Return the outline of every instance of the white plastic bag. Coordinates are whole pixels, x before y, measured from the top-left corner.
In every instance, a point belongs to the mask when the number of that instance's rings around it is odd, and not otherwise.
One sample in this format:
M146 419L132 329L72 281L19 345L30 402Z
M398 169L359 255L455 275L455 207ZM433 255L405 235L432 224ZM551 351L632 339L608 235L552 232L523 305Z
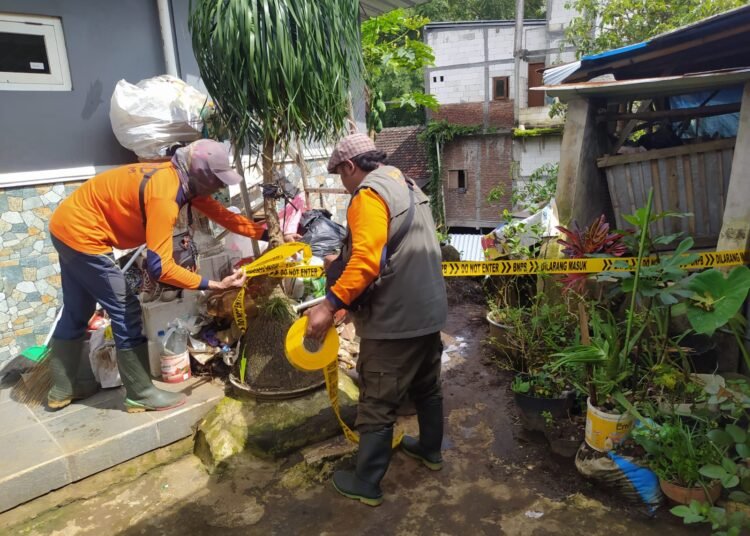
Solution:
M114 134L121 145L137 154L140 158L154 158L163 157L169 147L179 142L190 142L200 138L203 125L200 114L207 100L206 96L181 80L168 75L164 75L139 81L135 86L122 79L118 82L111 99L110 118Z
M121 386L122 383L117 365L115 344L113 339L110 325L109 324L91 333L89 358L95 378L100 383L103 388L109 388Z

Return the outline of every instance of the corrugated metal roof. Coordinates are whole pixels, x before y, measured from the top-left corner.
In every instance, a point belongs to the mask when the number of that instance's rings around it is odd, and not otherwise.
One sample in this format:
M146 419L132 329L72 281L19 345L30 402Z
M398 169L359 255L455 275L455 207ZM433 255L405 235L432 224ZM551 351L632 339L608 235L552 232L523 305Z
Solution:
M425 30L453 29L457 28L476 27L492 27L496 26L505 27L511 27L515 26L515 20L475 20L473 21L461 21L439 22L431 22L424 26ZM547 23L546 19L524 19L523 24L526 26L543 26Z
M449 234L450 244L452 246L460 253L462 261L484 261L484 251L481 244L482 235L478 234Z
M566 79L580 68L581 64L580 61L570 63L561 65L550 68L543 71L543 82L545 86L561 84Z
M735 85L750 80L750 68L724 70L704 73L696 73L678 76L599 82L580 82L530 88L534 90L546 91L550 96L560 97L563 101L574 95L636 98L675 94L681 91L688 93L704 90Z

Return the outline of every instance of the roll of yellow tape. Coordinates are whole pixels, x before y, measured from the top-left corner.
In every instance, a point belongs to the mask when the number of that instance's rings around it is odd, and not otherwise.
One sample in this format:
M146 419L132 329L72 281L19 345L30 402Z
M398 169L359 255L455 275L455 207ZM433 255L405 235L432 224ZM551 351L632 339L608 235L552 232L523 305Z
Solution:
M335 327L330 327L322 343L304 339L308 318L303 316L292 324L288 331L285 342L285 351L288 361L295 367L304 371L311 371L322 370L338 358L339 339Z

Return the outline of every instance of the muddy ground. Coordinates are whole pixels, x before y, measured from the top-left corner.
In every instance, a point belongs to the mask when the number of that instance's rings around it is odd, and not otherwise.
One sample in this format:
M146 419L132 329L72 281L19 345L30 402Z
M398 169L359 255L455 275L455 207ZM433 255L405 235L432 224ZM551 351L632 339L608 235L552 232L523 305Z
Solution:
M129 483L116 485L93 497L55 509L6 530L13 534L72 536L82 534L166 535L251 534L265 535L435 535L621 535L708 534L708 530L688 530L665 510L651 520L639 508L625 505L617 498L592 486L577 474L572 461L552 457L543 439L523 434L509 388L510 376L494 366L482 341L487 337L484 306L469 301L453 305L443 341L452 350L444 367L444 396L447 421L443 471L431 472L398 451L382 484L386 502L374 509L339 496L329 484L330 463L317 470L306 465L299 454L275 463L238 455L221 473L209 475L193 455L152 470ZM407 428L415 426L411 417L404 422Z

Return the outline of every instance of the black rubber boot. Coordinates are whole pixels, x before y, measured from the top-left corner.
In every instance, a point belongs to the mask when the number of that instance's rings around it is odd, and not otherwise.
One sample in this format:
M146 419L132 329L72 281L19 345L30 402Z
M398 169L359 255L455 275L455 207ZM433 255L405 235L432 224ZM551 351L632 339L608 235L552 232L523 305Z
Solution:
M53 384L48 394L48 408L56 410L68 406L72 401L87 398L99 391L99 386L94 377L88 357L83 355L84 343L84 338L72 340L54 339L50 343L49 366Z
M404 436L401 442L401 447L404 453L422 462L425 466L434 471L439 471L442 467L441 447L443 435L443 416L442 399L438 397L433 397L416 404L420 434L419 438Z
M390 462L392 450L393 426L374 432L360 433L359 447L355 472L343 471L336 471L333 476L333 486L341 494L349 498L357 500L369 506L379 506L383 501L382 492L379 485L386 472Z
M179 406L185 403L186 399L184 394L171 392L160 389L153 385L149 372L147 342L131 349L117 349L117 361L122 382L126 389L125 405L127 412L135 413L150 410L168 410Z

